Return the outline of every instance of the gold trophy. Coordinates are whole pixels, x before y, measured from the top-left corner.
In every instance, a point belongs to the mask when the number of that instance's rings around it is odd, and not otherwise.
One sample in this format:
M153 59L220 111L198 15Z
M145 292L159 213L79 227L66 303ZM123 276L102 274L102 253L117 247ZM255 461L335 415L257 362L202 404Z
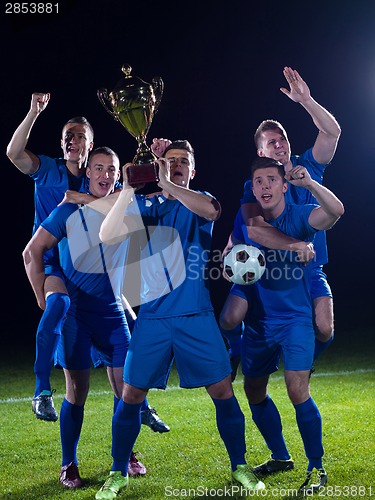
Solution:
M125 128L138 142L138 148L133 159L133 166L129 167L127 171L128 179L129 184L133 186L150 182L159 182L158 165L154 162L157 158L146 144L146 137L152 122L154 115L158 108L162 97L164 85L161 77L156 77L152 79L152 84L146 82L130 74L132 69L129 65L123 65L122 70L124 77L118 83L113 91L109 92L105 89L101 89L97 91L98 98L108 113L121 123Z

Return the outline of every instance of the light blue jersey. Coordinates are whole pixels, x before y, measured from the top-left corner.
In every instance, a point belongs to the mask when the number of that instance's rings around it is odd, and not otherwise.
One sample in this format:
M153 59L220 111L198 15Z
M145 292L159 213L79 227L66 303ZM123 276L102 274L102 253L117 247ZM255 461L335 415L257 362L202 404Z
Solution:
M127 241L114 245L106 245L101 243L98 236L101 224L105 216L86 205L81 206L71 203L64 203L53 211L41 225L59 241L60 262L64 275L71 302L70 310L81 310L85 311L96 310L99 305L103 308L103 312L122 308L121 295L123 288L124 267L127 254Z
M59 242L60 261L70 299L70 307L67 313L57 349L56 361L58 365L71 370L89 369L91 365L91 347L94 346L102 361L108 366L122 367L124 363L130 336L121 299L123 287L125 261L127 254L127 241L114 245L105 245L100 242L98 235L104 216L88 206L79 206L70 202L57 207L40 225L54 236Z

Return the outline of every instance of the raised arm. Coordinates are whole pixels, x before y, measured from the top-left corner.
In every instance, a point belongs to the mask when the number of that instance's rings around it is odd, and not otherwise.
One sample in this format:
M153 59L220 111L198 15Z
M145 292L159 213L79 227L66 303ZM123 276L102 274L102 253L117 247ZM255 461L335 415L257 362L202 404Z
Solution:
M335 153L341 132L341 129L337 121L331 113L313 99L308 86L297 71L289 67L285 67L283 71L285 77L289 85L289 90L283 87L279 89L292 100L302 105L309 114L319 131L313 149L313 155L315 160L321 164L328 164L332 159Z
M308 221L311 226L319 230L326 230L331 229L338 220L344 213L344 207L341 201L328 189L312 179L311 178L306 168L301 166L296 166L286 174L286 178L290 183L298 186L302 186L309 190L317 200L319 207L315 208L311 213Z
M37 118L43 110L47 107L50 97L50 93L33 93L32 96L30 108L26 116L14 133L7 147L7 156L20 171L25 174L31 174L37 171L39 167L39 159L35 154L26 149L27 144L31 130Z
M43 256L45 251L55 246L59 242L56 238L42 227L40 226L26 246L22 254L26 273L35 295L40 308L45 309L45 299L44 288L45 276Z

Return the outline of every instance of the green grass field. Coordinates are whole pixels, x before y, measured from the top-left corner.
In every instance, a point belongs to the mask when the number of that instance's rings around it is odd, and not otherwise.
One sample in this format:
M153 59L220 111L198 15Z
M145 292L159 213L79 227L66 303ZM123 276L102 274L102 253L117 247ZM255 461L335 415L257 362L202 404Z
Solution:
M0 373L0 499L28 500L93 499L111 467L111 419L113 399L105 371L101 369L92 372L91 391L85 409L85 416L78 453L80 472L85 482L84 488L74 491L65 489L58 483L61 455L59 436L59 423L38 422L31 411L31 401L34 386L33 363L34 352L19 353L14 349L2 350L3 366ZM316 497L339 498L375 498L375 355L375 342L370 331L353 331L336 338L333 344L316 365L316 371L311 380L311 392L322 414L325 452L324 463L329 476L328 488ZM172 430L166 434L156 434L144 425L135 447L142 454L140 458L149 470L146 477L130 478L130 485L118 498L155 500L169 498L250 498L249 494L231 489L229 461L216 429L214 407L204 389L183 390L178 387L178 375L172 371L167 391L150 390L149 401ZM271 379L270 392L281 413L286 441L295 462L295 470L275 475L265 480L267 490L259 498L296 498L296 492L305 475L306 461L292 406L287 397L281 368ZM250 464L257 465L268 458L269 452L253 423L242 387L242 375L234 383L235 392L246 417L247 459ZM64 393L64 379L61 371L53 370L53 385L56 389L55 403L59 411Z

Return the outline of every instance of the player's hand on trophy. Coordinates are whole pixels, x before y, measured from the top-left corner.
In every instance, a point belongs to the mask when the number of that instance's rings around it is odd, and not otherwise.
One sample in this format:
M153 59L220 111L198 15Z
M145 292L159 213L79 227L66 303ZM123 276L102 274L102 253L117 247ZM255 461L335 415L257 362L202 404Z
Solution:
M30 110L38 115L46 108L50 99L50 93L38 93L36 92L32 94L30 109Z
M159 177L160 179L157 185L163 189L167 187L171 182L170 177L170 164L168 160L164 158L159 158L156 162L159 166Z
M130 163L126 163L122 168L122 179L123 189L131 188L128 182L127 169L134 164Z
M152 143L150 147L152 152L159 158L162 156L165 150L171 143L172 142L168 139L160 138L154 138Z

